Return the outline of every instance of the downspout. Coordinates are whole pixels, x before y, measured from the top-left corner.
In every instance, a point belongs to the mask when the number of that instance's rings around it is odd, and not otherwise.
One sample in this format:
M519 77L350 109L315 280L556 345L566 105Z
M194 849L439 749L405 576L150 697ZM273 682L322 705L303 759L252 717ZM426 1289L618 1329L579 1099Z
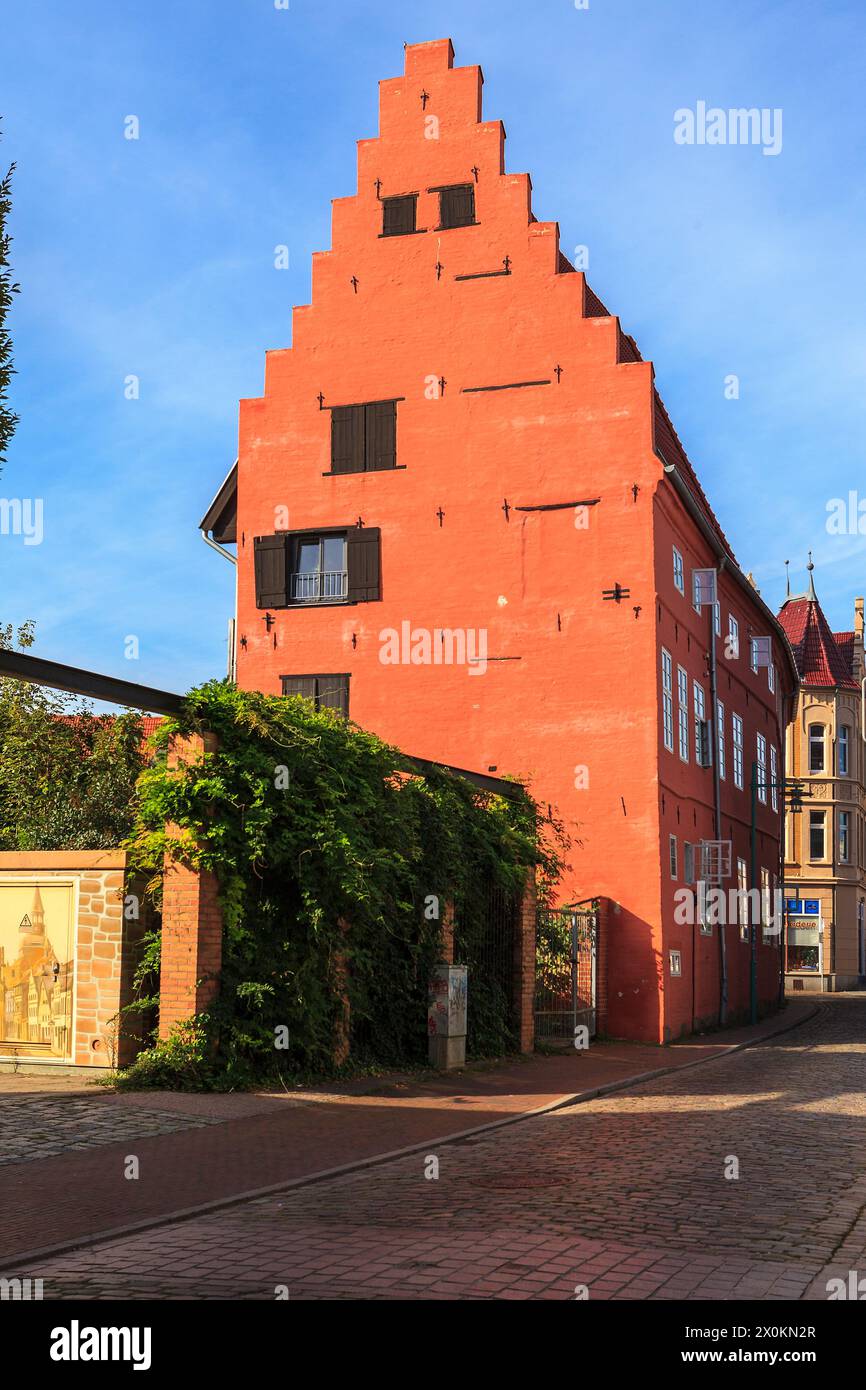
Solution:
M710 698L712 713L712 738L711 749L713 773L715 839L721 843L722 837L721 800L719 753L715 616L717 610L721 614L720 601L717 584L715 605L709 611L710 629ZM719 928L719 967L720 971L719 1008L720 1027L725 1027L727 1018L728 992L726 939L727 913L723 912ZM717 573L721 574L726 564L726 557L722 556Z
M235 568L235 592L234 615L229 619L228 632L228 651L227 674L230 681L236 682L236 625L237 603L237 557L209 536L205 530L201 529L200 534L206 544L230 562Z

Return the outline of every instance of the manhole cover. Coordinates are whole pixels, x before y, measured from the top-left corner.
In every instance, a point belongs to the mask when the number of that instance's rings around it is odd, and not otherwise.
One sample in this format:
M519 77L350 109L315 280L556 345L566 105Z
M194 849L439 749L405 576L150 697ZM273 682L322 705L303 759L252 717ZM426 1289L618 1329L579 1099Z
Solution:
M544 1188L554 1185L560 1185L572 1181L570 1177L565 1175L528 1173L514 1173L499 1175L484 1175L469 1179L472 1185L497 1189L511 1189Z

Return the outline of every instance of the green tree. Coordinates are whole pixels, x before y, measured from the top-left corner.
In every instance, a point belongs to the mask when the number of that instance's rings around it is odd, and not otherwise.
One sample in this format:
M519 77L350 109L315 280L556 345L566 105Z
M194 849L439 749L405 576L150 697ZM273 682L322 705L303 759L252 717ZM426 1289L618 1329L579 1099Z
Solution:
M40 686L9 677L0 677L0 850L100 849L119 846L132 829L135 782L145 762L141 716L128 712L116 717L95 715L88 703L70 695L53 693ZM0 624L0 649L29 648L35 639L32 621L14 630L11 624Z
M12 302L13 295L19 292L19 286L12 278L9 255L11 240L7 227L7 221L11 211L11 189L12 177L15 167L13 162L0 182L0 468L5 461L6 452L18 422L18 416L11 411L8 405L8 393L11 377L14 373L11 336L6 326L6 318Z

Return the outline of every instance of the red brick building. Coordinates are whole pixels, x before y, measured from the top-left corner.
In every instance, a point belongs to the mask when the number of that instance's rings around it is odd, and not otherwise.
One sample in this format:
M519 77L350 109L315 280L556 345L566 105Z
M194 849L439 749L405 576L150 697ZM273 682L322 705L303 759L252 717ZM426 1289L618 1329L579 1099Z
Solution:
M661 1041L719 1018L719 930L677 925L674 898L700 840L732 840L733 865L749 857L749 775L756 758L779 769L787 700L797 683L785 634L736 563L655 389L653 368L559 249L558 224L535 220L529 175L506 173L502 122L482 120L480 67L455 68L450 40L408 46L403 76L380 83L380 135L359 143L358 194L333 201L332 248L313 257L312 303L294 310L292 348L267 353L264 395L241 403L238 461L201 524L220 543L238 542L237 679L241 687L309 695L417 756L524 779L576 837L562 901L605 895L615 901L610 938L609 1030L618 1035ZM719 638L721 828L715 828L714 766L696 766L696 755L717 766L708 663L710 610L695 611L690 585L693 568L718 568L721 634L739 631L740 656L727 658ZM730 1012L740 1016L748 1001L748 948L734 923L726 932ZM782 809L768 798L758 806L758 867L777 874ZM778 991L778 948L758 945L760 995L767 1005ZM770 637L772 667L751 668L749 637Z

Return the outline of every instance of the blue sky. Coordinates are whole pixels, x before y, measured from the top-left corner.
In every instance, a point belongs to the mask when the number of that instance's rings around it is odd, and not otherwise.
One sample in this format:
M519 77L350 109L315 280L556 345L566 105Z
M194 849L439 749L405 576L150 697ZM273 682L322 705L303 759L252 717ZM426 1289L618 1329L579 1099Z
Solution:
M784 596L784 559L799 591L808 548L814 549L817 589L833 627L850 628L853 595L866 591L865 537L827 535L827 501L865 487L866 276L863 271L866 117L862 96L866 14L860 1L591 0L583 11L570 0L444 0L440 3L291 0L288 12L268 0L93 0L81 7L62 0L5 0L3 20L4 72L2 161L16 159L12 257L22 288L11 317L17 369L12 402L22 418L0 485L0 497L43 497L46 535L41 546L0 535L0 621L37 620L41 655L178 691L224 670L234 582L231 567L201 543L196 524L235 456L238 398L261 394L265 350L290 344L290 306L309 301L310 254L329 245L330 199L356 190L355 141L377 131L377 81L402 72L402 43L452 36L459 63L482 63L486 117L505 120L508 169L532 173L536 216L559 221L564 251L587 245L591 285L655 364L659 388L740 561L775 608ZM679 146L673 141L674 111L701 102L720 107L782 108L784 143L774 158L755 146ZM274 270L273 248L290 247L290 270ZM140 140L124 140L124 117L140 119ZM123 396L129 373L140 378L140 399ZM724 398L729 373L740 379L740 399ZM128 634L139 638L138 661L123 656Z

